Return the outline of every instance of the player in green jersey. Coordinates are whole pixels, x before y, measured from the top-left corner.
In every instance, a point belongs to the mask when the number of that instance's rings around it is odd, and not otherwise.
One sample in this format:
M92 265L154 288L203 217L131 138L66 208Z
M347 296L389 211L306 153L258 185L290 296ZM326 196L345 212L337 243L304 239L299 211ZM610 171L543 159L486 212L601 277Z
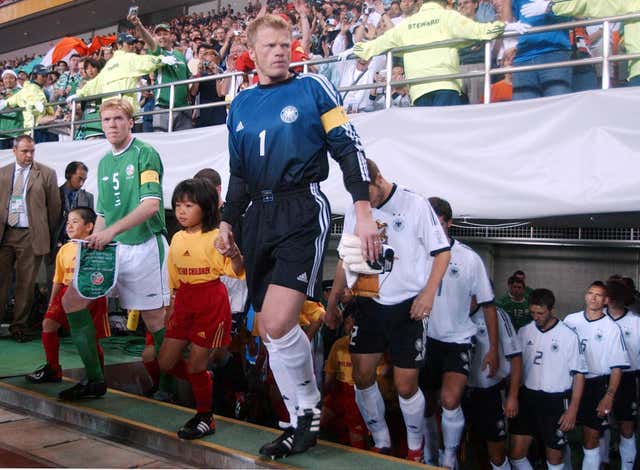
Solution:
M117 256L119 265L116 283L116 289L122 308L139 310L147 328L153 336L156 349L161 346L164 335L164 308L169 302L166 256L168 252L162 193L163 166L157 151L152 147L130 135L133 124L133 108L127 100L113 99L103 103L100 111L104 132L113 149L100 160L98 171L98 197L96 230L87 240L89 247L100 250L113 241L119 242ZM95 330L87 308L89 301L80 296L74 288L70 287L61 301L68 316L72 335L86 369L86 379L59 394L62 400L74 400L87 396L100 396L106 393L106 385L95 346Z

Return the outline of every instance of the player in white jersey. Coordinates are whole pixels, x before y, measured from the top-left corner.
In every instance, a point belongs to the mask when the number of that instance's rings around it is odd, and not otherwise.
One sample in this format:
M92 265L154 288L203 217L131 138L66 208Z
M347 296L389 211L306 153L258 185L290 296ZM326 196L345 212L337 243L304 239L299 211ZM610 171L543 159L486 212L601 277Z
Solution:
M518 394L522 377L522 349L514 327L507 313L498 307L499 347L499 365L497 373L492 377L488 376L487 370L482 368L483 359L490 348L486 322L483 315L479 315L480 308L474 296L472 299L470 316L478 331L473 338L473 350L469 382L462 403L468 430L478 439L486 442L492 469L506 469L510 468L506 452L506 442L507 432L505 418L514 418L518 412ZM508 377L507 400L503 403L502 395Z
M629 369L623 371L621 382L617 391L613 407L613 415L619 426L620 436L619 450L622 470L632 470L635 461L636 453L635 431L638 414L638 373L640 369L640 316L635 312L629 310L625 306L633 293L621 279L611 278L607 282L608 303L605 311L616 323L620 327L628 353L630 365ZM608 442L604 449L608 453ZM601 439L601 458L603 448Z
M510 451L510 463L513 470L531 470L532 467L526 456L535 435L541 435L544 442L548 470L563 470L563 450L567 444L566 433L574 428L583 391L587 367L580 347L578 335L552 314L556 298L549 289L536 289L529 295L529 307L534 321L527 324L518 331L518 337L522 346L523 376L523 385L519 394L519 414L509 422L509 430L511 434Z
M432 404L436 401L438 389L442 413L442 441L444 445L444 452L439 463L442 467L453 468L457 465L457 450L466 421L461 406L461 401L470 371L472 338L476 333L476 326L469 316L470 297L475 294L478 304L482 307L490 346L481 360L481 369L487 371L489 377L494 377L498 367L498 323L493 290L481 258L471 248L449 237L449 229L452 224L452 210L449 202L433 196L429 200L447 237L451 247L451 259L439 288L428 322L426 356L428 360L421 380L423 389L427 391ZM428 406L427 430L435 429L433 425L435 406ZM437 441L429 430L428 442Z
M376 370L383 353L389 351L394 370L394 381L399 397L400 406L407 429L408 459L423 461L423 435L425 398L418 386L419 369L424 365L424 321L431 312L434 299L450 258L450 247L431 207L426 199L419 195L389 182L383 176L373 161L367 160L368 169L371 179L369 190L373 218L377 222L383 243L392 246L395 252L395 259L390 271L377 275L372 279L380 286L374 298L357 298L358 307L351 335L350 349L352 360L356 402L374 440L377 451L389 453L391 444L389 430L385 421L385 406L376 381ZM346 258L339 263L328 304L326 320L329 327L334 327L338 316L337 301L346 284L342 263L349 267ZM346 210L341 250L355 230L355 215L353 210Z
M583 424L583 442L584 456L582 468L588 470L598 470L601 462L599 446L599 440L607 425L608 414L613 410L614 401L622 376L622 369L629 369L629 359L620 328L603 310L607 300L607 289L601 281L595 281L588 288L585 297L585 310L568 315L563 321L578 334L588 369L584 391L578 414L578 423Z

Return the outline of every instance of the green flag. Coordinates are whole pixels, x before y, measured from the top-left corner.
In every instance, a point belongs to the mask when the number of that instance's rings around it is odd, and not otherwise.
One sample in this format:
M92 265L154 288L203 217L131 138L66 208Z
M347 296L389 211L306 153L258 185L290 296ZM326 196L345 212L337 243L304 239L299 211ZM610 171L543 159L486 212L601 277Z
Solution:
M94 299L105 296L112 290L115 285L117 277L117 243L108 244L103 250L97 250L89 248L86 242L82 240L73 240L78 246L73 284L78 293L85 299Z

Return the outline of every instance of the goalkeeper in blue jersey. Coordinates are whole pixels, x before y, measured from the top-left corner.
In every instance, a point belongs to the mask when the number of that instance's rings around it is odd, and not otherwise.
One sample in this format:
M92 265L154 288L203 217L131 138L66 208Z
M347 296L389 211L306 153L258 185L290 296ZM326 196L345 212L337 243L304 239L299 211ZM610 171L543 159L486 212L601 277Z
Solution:
M258 315L261 335L265 340L273 373L283 397L294 402L299 411L276 440L266 444L260 449L262 455L275 458L303 452L316 443L320 420L320 395L314 375L309 340L298 325L299 313L305 300L321 296L322 263L330 228L330 210L328 201L319 188L319 183L328 177L327 151L340 165L346 187L354 201L357 217L356 231L362 242L363 256L373 260L381 250L376 227L371 215L368 191L369 176L362 144L341 106L341 100L335 88L324 77L313 74L296 75L289 71L291 36L289 24L274 15L267 15L252 21L247 30L249 53L256 66L260 83L241 92L232 103L227 123L229 135L230 181L216 246L224 254L233 247L233 230L242 216L241 248L244 255L250 299Z

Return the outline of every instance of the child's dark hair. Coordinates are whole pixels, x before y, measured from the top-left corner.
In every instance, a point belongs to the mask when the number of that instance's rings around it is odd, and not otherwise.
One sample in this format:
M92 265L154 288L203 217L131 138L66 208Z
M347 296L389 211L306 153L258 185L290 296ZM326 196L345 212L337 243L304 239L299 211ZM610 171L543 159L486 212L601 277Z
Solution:
M74 213L78 213L83 221L87 224L87 223L91 223L95 225L97 217L96 213L91 207L83 206L79 206L69 211L69 214Z
M202 233L208 232L218 227L220 220L220 213L218 207L219 200L217 191L210 181L203 178L186 179L179 183L174 190L172 198L172 207L175 212L176 203L186 200L190 201L200 206L202 213Z
M539 289L534 289L529 296L528 300L529 306L534 305L546 307L550 310L554 308L555 302L555 297L552 291L548 289L541 288Z

